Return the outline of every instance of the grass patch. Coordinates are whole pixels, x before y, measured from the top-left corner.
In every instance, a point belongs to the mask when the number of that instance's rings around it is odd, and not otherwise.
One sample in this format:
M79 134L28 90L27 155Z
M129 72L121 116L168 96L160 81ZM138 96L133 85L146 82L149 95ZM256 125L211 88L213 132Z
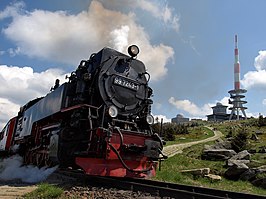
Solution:
M183 184L198 186L206 187L224 190L249 193L253 194L266 195L266 190L261 188L254 187L250 182L240 181L231 181L224 178L220 181L211 181L208 179L203 177L199 177L195 178L194 176L188 174L180 173L181 170L201 168L207 167L211 169L211 174L221 175L225 172L226 168L224 168L225 162L223 161L209 161L200 159L201 154L204 144L200 144L191 147L184 150L182 154L178 154L166 160L162 163L161 171L157 171L157 175L153 178L156 180L176 183ZM211 142L207 144L214 144Z
M167 146L175 144L190 142L197 141L197 140L201 140L214 136L214 132L209 129L201 126L202 127L190 127L189 129L189 133L187 134L179 134L175 135L175 140L173 141L168 141L166 142L166 146Z
M30 199L37 199L35 198L42 199L53 199L60 198L60 197L63 193L64 192L63 189L60 188L47 183L41 183L43 184L39 184L37 189L30 193L24 195L23 198Z

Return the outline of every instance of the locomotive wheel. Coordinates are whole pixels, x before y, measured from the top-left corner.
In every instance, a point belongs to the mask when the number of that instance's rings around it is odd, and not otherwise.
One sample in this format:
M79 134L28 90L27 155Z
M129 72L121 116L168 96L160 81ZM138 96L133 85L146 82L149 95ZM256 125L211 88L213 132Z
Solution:
M23 163L27 165L31 164L31 155L29 151L27 150L23 157Z
M74 149L76 144L67 142L69 143L61 142L58 149L58 155L59 163L61 167L73 167L75 164L75 159L73 153L73 149Z
M60 142L73 142L73 141L78 139L79 137L77 133L78 131L69 127L66 127L64 128L60 131L59 136Z
M48 155L49 154L45 154L44 161L44 166L48 167L52 167L54 165L52 161L50 159Z

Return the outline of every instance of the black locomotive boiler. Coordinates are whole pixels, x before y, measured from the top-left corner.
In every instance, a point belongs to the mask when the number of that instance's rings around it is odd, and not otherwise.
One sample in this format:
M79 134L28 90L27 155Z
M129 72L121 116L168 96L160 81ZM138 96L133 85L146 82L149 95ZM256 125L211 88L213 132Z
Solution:
M69 81L60 85L57 79L55 85L47 95L33 100L22 106L17 116L9 121L0 134L0 151L9 154L14 153L13 149L17 148L16 152L23 156L25 164L32 164L40 166L50 166L58 164L62 167L82 168L85 173L92 175L128 177L144 177L148 175L155 175L157 164L160 159L165 157L162 153L163 146L161 138L150 127L154 120L151 114L152 97L152 90L148 85L150 76L147 72L143 63L135 58L139 52L138 46L133 45L128 48L129 56L109 48L105 48L90 56L89 60L82 60L76 70L68 77Z

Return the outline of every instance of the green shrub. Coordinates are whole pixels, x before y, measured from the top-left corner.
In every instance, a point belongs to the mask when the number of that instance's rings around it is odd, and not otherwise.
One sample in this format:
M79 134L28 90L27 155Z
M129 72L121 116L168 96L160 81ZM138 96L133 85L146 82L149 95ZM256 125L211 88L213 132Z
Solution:
M232 148L237 152L239 152L243 150L247 149L248 145L248 133L246 128L242 128L238 130L236 134L233 138L232 143Z

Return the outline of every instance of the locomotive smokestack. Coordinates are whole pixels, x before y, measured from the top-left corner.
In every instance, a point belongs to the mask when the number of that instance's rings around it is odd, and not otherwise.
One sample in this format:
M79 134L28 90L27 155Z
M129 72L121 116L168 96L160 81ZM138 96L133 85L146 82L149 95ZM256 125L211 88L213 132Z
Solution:
M235 35L235 52L234 50L235 56L234 71L234 78L235 90L239 90L240 88L240 69L239 54L237 43L237 35Z

